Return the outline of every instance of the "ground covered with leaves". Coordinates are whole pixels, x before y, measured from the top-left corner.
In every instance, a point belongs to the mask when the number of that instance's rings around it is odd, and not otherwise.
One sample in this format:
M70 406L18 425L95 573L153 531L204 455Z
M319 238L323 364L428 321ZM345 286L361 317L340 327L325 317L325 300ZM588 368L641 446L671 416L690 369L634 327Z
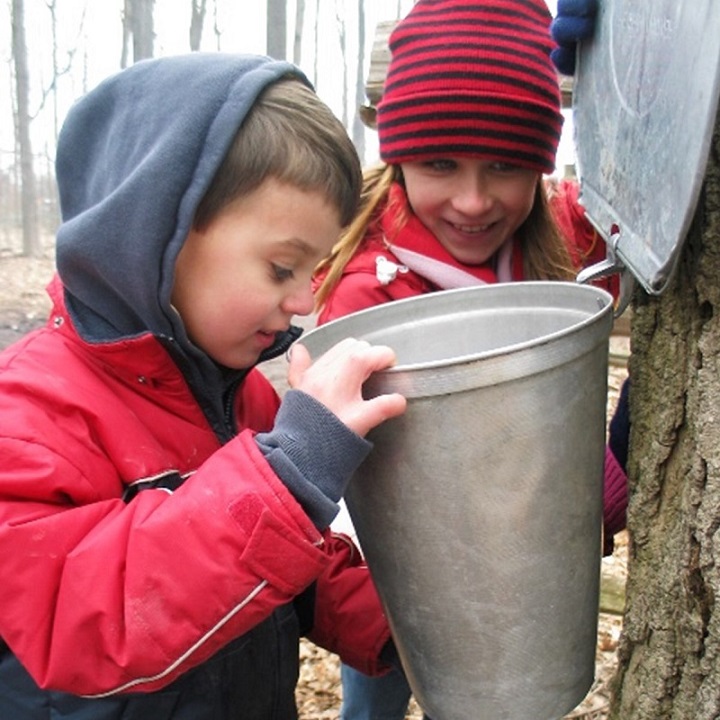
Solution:
M21 258L16 249L0 249L0 347L4 347L44 321L50 307L44 288L52 275L54 267L52 246L48 246L46 254L40 259ZM341 701L341 688L338 659L308 642L303 642L301 648L301 669L297 692L297 701L301 720L337 720ZM565 718L596 720L607 718L611 681L616 665L616 651L622 623L621 615L601 613L599 617L595 683L585 700ZM627 373L626 362L629 351L629 340L625 329L620 325L611 340L611 358L609 378L608 418L612 412L622 383ZM603 560L603 574L624 582L626 572L627 540L625 532L616 537L615 554ZM280 391L284 390L284 360L280 359L268 365L267 372ZM422 713L413 701L407 716L407 720L420 720Z

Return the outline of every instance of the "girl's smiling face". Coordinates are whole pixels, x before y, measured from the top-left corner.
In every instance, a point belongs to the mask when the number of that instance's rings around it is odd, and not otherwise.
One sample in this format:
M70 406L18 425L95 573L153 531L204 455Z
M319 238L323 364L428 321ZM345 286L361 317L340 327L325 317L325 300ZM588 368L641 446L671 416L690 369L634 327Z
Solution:
M341 230L338 211L321 192L305 191L269 178L258 189L228 205L202 230L191 230L176 261L172 303L182 318L190 339L218 363L236 369L251 367L263 351L274 343L277 333L287 330L294 315L307 315L313 310L314 300L311 288L311 279L316 263L329 253Z
M448 157L401 164L409 204L420 221L430 230L445 249L459 262L469 265L480 265L488 261L525 221L531 211L540 174L536 171L505 163L478 158Z

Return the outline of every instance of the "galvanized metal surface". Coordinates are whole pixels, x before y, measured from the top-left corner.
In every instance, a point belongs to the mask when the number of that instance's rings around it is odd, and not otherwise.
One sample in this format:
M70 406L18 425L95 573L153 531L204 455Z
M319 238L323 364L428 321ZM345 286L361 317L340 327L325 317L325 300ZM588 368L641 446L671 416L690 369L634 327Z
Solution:
M704 176L720 93L720 4L715 0L695 0L686 3L675 0L603 0L600 5L594 38L581 44L573 93L574 124L577 153L577 171L581 184L581 201L618 260L640 282L647 292L658 294L666 287L678 258L693 215Z
M467 720L474 718L551 720L565 714L582 700L593 681L597 624L608 345L612 322L612 298L601 290L576 284L539 282L496 285L437 293L373 308L311 331L302 341L314 357L347 335L395 347L400 362L394 369L373 375L368 394L400 389L408 398L408 412L373 431L374 449L352 481L345 500L391 624L398 648L416 698L434 720Z

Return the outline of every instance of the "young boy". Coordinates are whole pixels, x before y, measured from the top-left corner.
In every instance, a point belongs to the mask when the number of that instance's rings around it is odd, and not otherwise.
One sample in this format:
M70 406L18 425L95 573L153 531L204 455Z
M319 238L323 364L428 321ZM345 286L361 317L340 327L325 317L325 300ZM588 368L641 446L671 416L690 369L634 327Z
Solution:
M0 356L0 717L16 720L153 718L286 719L296 717L294 691L298 670L298 638L304 633L365 673L384 669L378 655L390 636L369 576L352 543L327 531L349 477L371 447L362 436L373 426L404 411L406 401L396 394L363 401L360 387L369 374L393 364L391 350L347 339L312 365L303 346L293 347L288 377L291 388L282 402L254 365L285 352L299 333L290 323L293 315L312 311L311 274L355 213L361 180L358 158L344 130L294 66L262 57L195 54L140 63L102 83L71 110L58 143L57 174L63 217L57 240L58 275L49 288L55 306L46 327L25 337Z

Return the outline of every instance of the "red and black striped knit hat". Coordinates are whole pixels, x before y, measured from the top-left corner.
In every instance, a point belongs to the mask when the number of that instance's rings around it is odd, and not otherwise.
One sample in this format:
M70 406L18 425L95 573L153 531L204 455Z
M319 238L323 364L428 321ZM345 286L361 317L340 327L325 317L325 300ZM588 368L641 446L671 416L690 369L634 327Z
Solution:
M550 59L553 44L549 32L551 16L544 0L419 0L390 36L391 59L377 118L381 159L387 163L394 164L448 156L481 156L530 168L546 174L553 171L562 125L558 77Z

